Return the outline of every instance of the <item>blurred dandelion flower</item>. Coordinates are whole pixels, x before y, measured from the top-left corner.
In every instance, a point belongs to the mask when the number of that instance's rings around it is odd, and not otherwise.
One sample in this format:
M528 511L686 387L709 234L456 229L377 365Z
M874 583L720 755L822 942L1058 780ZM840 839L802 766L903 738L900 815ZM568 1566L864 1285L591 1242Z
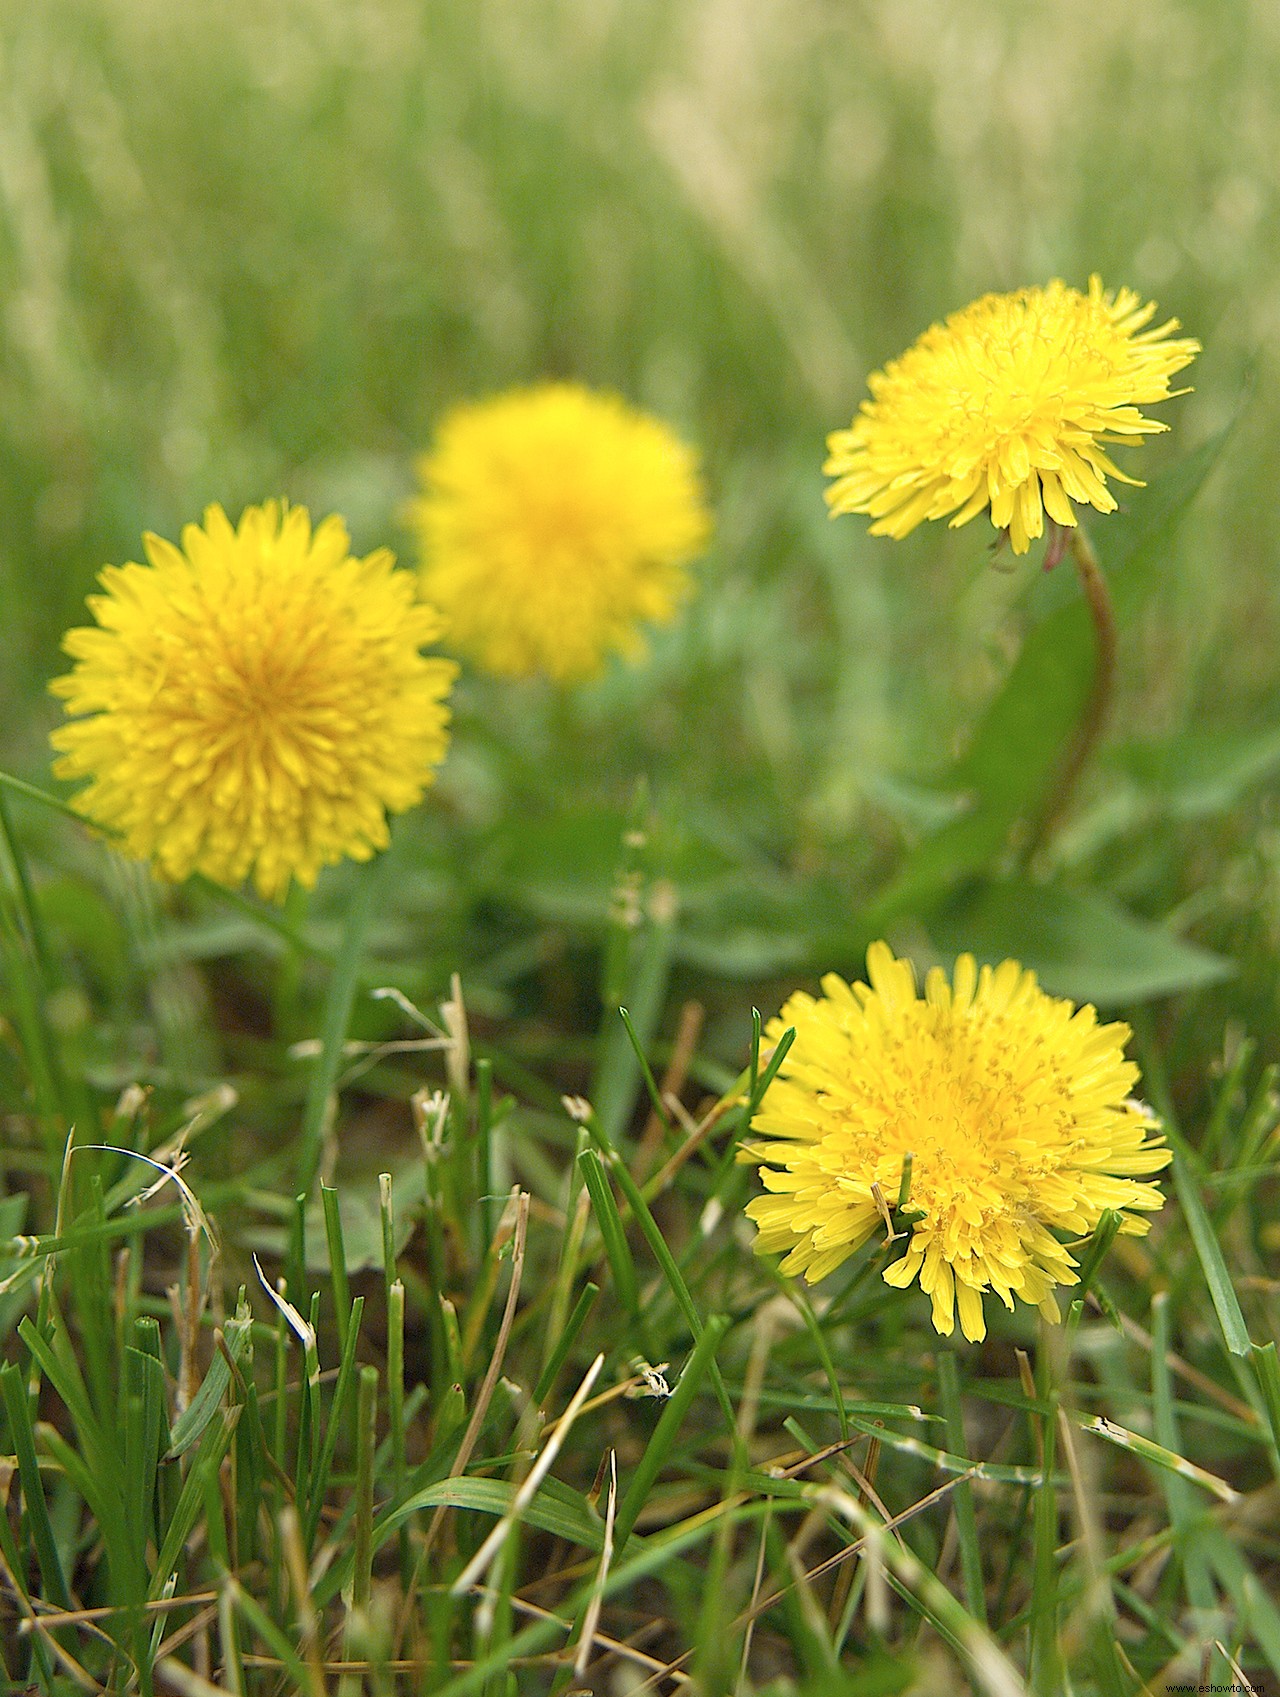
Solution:
M1139 407L1171 397L1169 378L1192 361L1201 346L1195 339L1171 338L1177 319L1144 330L1157 309L1128 288L1106 293L1095 274L1085 294L1058 281L1004 295L988 294L925 332L910 349L869 379L870 394L850 428L830 434L825 472L836 480L825 496L833 514L860 513L873 517L872 533L902 538L924 520L948 517L955 528L988 508L996 530L1007 530L1015 553L1025 553L1044 528L1044 514L1061 527L1077 524L1073 502L1084 502L1105 513L1117 507L1106 476L1135 483L1114 465L1105 449L1168 427L1143 415Z
M195 871L231 887L250 877L263 897L282 898L292 877L310 887L322 867L346 856L365 860L388 843L387 816L419 801L447 747L447 696L457 670L453 662L419 652L444 628L436 611L420 601L415 574L397 569L387 549L354 559L342 519L330 516L313 531L306 509L269 502L246 510L235 530L218 505L183 530L180 549L152 534L144 539L149 563L106 568L100 577L105 593L88 598L97 627L71 629L62 645L76 664L50 686L76 720L53 733L58 777L91 780L75 799L76 810L164 877L178 881Z
M1149 1227L1140 1213L1163 1205L1158 1185L1136 1181L1165 1167L1170 1157L1141 1107L1130 1098L1139 1070L1122 1056L1128 1027L1098 1023L1094 1009L1047 996L1016 961L978 971L971 956L960 956L952 984L935 968L919 997L912 967L878 942L867 953L869 985L826 976L821 999L797 992L768 1029L774 1040L792 1025L797 1037L753 1124L768 1139L743 1153L765 1163L760 1172L769 1194L749 1203L761 1252L787 1251L781 1270L816 1282L864 1244L898 1199L908 1158L910 1236L905 1253L883 1273L887 1283L902 1288L919 1278L939 1333L951 1334L956 1316L967 1339L984 1338L983 1292L991 1290L1011 1309L1015 1296L1057 1320L1054 1286L1076 1283L1075 1261L1054 1232L1089 1233L1108 1209L1122 1211L1122 1232L1142 1235Z
M425 492L408 509L422 545L424 595L448 617L451 644L482 668L507 677L543 674L562 683L596 674L612 651L631 657L644 649L640 626L670 621L690 586L684 566L704 548L711 529L695 455L666 425L615 397L568 383L547 383L459 406L445 418L419 468Z

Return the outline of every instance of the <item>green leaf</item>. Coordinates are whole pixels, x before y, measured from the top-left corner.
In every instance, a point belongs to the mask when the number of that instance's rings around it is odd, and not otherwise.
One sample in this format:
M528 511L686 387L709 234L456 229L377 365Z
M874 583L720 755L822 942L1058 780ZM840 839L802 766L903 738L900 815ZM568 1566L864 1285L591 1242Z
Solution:
M422 1489L378 1522L373 1536L376 1550L408 1520L423 1510L446 1506L502 1517L510 1511L517 1487L507 1481L470 1477L453 1477ZM603 1541L603 1524L582 1496L552 1478L545 1481L525 1508L523 1522L580 1546L599 1550Z
M329 1204L336 1212L348 1275L383 1268L382 1212L376 1191L345 1183L337 1188L336 1202ZM399 1255L415 1232L426 1185L421 1159L392 1167L397 1208L394 1245ZM323 1197L316 1195L309 1198L305 1212L305 1264L308 1274L332 1274L330 1226ZM237 1239L241 1247L263 1254L283 1257L289 1236L287 1228L270 1225L255 1225L242 1230Z
M619 1301L633 1324L643 1331L637 1274L626 1234L601 1157L593 1149L585 1149L579 1158L580 1168L588 1192Z
M167 1456L174 1459L184 1453L202 1434L216 1413L230 1384L231 1372L225 1356L218 1350L213 1355L209 1369L191 1402L173 1426ZM223 1333L227 1351L233 1361L238 1361L250 1338L252 1319L247 1306L243 1306L227 1324Z
M1084 1431L1103 1438L1118 1447L1124 1449L1181 1478L1198 1485L1227 1502L1234 1502L1238 1494L1225 1480L1191 1462L1178 1453L1101 1415L1090 1416L1074 1411L1068 1411L1069 1418Z
M1034 813L1055 776L1065 747L1083 711L1093 675L1094 637L1087 609L1078 592L1063 600L1071 573L1065 561L1050 583L1037 584L1029 599L1052 604L1027 635L1009 676L981 720L964 755L945 779L945 788L969 793L970 810L925 839L908 859L897 879L874 905L870 922L875 930L896 914L922 909L955 881L983 870L1003 846L1015 822ZM1130 513L1112 515L1093 529L1121 625L1134 616L1159 577L1163 559L1160 547L1212 468L1232 426L1227 427L1134 498Z
M1188 820L1209 817L1226 812L1252 788L1280 770L1280 725L1261 730L1229 731L1194 731L1156 743L1132 744L1119 756L1124 769L1173 817Z
M684 932L677 938L673 950L674 957L685 964L723 978L749 979L795 971L805 959L809 947L807 939L792 932L772 930L763 926L739 925L724 931L705 930Z
M1122 510L1097 523L1097 545L1104 567L1117 575L1114 590L1119 617L1130 617L1165 572L1169 536L1214 468L1247 404L1248 393L1243 391L1234 414L1221 429L1194 450L1165 469L1142 490L1128 497Z
M163 1595L165 1586L174 1576L182 1549L191 1534L206 1500L205 1485L216 1478L240 1418L241 1404L218 1413L217 1419L206 1427L200 1446L183 1482L153 1568L150 1597L153 1601Z
M1102 895L1015 879L985 884L954 906L930 926L933 940L943 952L972 952L979 960L995 963L1010 956L1036 972L1047 991L1080 1002L1114 1005L1204 986L1228 976L1233 969L1227 961L1156 926L1139 920Z
M9 1442L16 1456L28 1527L47 1594L60 1608L70 1608L72 1604L48 1512L35 1446L29 1406L21 1370L15 1363L6 1363L0 1370L0 1389L7 1418Z

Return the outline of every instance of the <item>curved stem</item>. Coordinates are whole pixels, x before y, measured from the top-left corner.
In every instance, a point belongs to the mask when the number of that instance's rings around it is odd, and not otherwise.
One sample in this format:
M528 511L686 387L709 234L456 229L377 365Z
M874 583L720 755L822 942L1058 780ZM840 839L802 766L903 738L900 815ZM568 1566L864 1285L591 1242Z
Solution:
M1094 630L1095 646L1094 674L1088 699L1066 756L1032 835L1029 852L1033 853L1043 848L1058 831L1070 808L1079 779L1100 738L1109 714L1117 669L1117 637L1115 617L1109 589L1093 548L1081 527L1070 531L1069 548L1076 566Z
M70 803L5 771L0 771L0 787L34 800L51 809L61 812L83 826L88 822Z

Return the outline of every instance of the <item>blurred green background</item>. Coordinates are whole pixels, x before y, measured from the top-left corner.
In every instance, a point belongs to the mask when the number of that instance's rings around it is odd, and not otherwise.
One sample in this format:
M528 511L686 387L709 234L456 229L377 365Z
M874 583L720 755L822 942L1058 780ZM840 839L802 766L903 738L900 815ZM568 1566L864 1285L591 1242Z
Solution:
M556 1009L559 1026L591 1023L574 950L598 948L617 865L620 820L646 776L655 831L648 874L674 880L688 920L674 954L691 990L737 980L762 998L822 967L857 970L858 908L962 803L949 767L1007 674L1029 622L1073 586L988 556L989 526L926 526L898 545L824 516L820 470L825 432L848 423L873 369L935 319L984 291L1093 272L1155 298L1205 344L1190 395L1159 410L1173 429L1124 463L1154 480L1239 417L1195 505L1147 553L1145 591L1125 619L1123 693L1108 752L1040 877L1117 902L1170 940L1234 959L1233 977L1190 952L1137 977L1106 909L1063 919L1075 965L1053 977L1055 912L1039 916L1051 985L1118 1003L1180 986L1214 985L1165 1025L1201 1061L1229 1023L1272 1030L1280 902L1277 508L1280 9L1260 0L528 0L44 0L0 14L0 588L5 616L0 718L3 763L43 783L59 642L102 563L137 557L144 528L172 537L212 499L231 510L276 493L349 518L357 544L413 553L399 515L434 422L453 400L553 373L615 388L668 418L703 450L718 523L695 603L640 670L617 669L572 697L463 680L455 745L435 796L399 832L400 873L381 945L426 993L461 969L483 1010ZM98 974L89 998L122 996L106 911L155 899L62 823L23 809L54 905ZM895 913L896 933L923 958L960 946L966 924L935 893ZM982 943L1035 952L999 900L983 909ZM725 1054L741 1044L745 990L724 990ZM957 864L940 879L948 902L975 868ZM191 958L237 940L227 931L191 941ZM341 872L319 899L341 906Z

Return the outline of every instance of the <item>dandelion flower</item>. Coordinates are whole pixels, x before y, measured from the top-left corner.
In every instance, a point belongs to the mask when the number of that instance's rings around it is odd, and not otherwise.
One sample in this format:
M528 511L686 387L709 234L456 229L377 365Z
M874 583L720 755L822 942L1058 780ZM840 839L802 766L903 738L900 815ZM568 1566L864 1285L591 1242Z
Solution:
M883 1273L887 1283L903 1289L917 1279L931 1299L935 1329L950 1335L956 1318L970 1341L985 1337L983 1294L990 1289L1011 1309L1014 1296L1058 1320L1054 1286L1075 1284L1074 1259L1055 1233L1088 1234L1108 1208L1122 1213L1122 1232L1142 1235L1149 1227L1141 1213L1163 1205L1159 1186L1139 1181L1170 1160L1146 1113L1131 1097L1139 1072L1123 1055L1128 1027L1098 1022L1095 1009L1048 996L1015 960L977 970L972 956L959 957L952 986L940 968L930 972L920 998L911 966L878 942L867 954L869 984L848 985L833 973L824 979L821 999L797 992L768 1029L773 1040L794 1025L796 1038L753 1126L769 1140L750 1149L769 1194L748 1204L762 1252L787 1251L781 1270L816 1282L868 1241L896 1200L910 1159L907 1249Z
M1075 501L1106 513L1117 507L1105 479L1136 483L1115 466L1105 449L1168 428L1139 409L1171 397L1169 378L1189 364L1201 347L1196 340L1171 337L1178 320L1145 330L1156 309L1129 289L1105 293L1096 274L1084 294L1058 280L1005 295L988 294L925 332L910 349L869 379L870 394L850 428L830 434L825 472L836 479L825 496L833 513L862 513L873 517L872 533L902 538L923 521L950 516L951 527L964 524L988 507L996 530L1007 531L1016 553L1025 553L1044 528L1044 514L1061 527L1076 525Z
M690 586L684 566L704 548L711 529L695 455L666 425L617 398L568 383L547 383L458 407L443 420L433 449L419 462L424 494L408 510L422 542L424 594L449 618L451 644L490 673L509 676L545 675L561 683L594 675L613 651L632 657L643 650L642 626L670 621Z
M74 668L51 686L75 720L54 733L58 777L90 780L73 804L86 819L117 838L120 848L174 881L196 871L229 887L251 878L263 897L282 898L292 877L309 888L322 867L346 856L365 860L388 843L387 817L418 802L447 746L445 699L457 670L453 662L420 653L443 629L439 615L420 600L415 575L397 568L386 549L355 559L342 519L330 516L313 531L306 509L270 503L247 509L235 530L218 505L183 530L180 549L154 535L144 538L149 563L109 567L99 577L105 592L88 599L97 627L72 629L63 641Z

